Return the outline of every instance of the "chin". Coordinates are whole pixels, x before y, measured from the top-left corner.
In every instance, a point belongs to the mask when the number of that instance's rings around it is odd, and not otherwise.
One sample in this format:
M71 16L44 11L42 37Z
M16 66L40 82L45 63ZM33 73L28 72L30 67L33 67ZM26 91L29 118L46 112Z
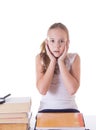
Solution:
M54 57L58 59L60 56L58 56L54 55Z
M53 56L56 58L58 58L62 55L59 54L55 55L57 54L53 54Z

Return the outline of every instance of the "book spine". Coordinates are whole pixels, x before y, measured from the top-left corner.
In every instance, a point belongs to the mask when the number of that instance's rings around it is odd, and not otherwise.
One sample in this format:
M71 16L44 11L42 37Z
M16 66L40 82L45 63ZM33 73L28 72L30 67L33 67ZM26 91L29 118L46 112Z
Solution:
M83 115L84 114L79 113L78 115L78 119L81 127L84 126L85 126Z

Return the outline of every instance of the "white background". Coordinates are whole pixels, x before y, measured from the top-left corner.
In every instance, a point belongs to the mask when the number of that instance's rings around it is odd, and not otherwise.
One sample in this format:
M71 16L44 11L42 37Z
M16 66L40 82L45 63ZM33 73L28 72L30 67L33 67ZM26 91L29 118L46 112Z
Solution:
M87 115L92 115L96 114L96 104L95 106L96 93L95 89L96 85L96 64L95 60L96 50L95 46L96 42L96 11L95 0L0 0L0 97L10 93L14 96L32 96L32 112L34 113L37 111L40 97L35 85L35 57L39 51L41 43L46 37L47 30L51 24L57 22L61 22L67 26L69 30L70 36L70 47L69 52L76 52L80 55L81 59L81 84L79 89L76 95L76 100L80 111Z

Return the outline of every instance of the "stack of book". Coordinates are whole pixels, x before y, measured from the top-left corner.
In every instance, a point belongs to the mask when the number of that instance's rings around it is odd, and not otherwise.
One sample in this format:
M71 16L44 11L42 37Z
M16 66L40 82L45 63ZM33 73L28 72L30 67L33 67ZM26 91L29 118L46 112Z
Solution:
M29 97L12 97L5 100L7 101L3 104L0 104L0 130L28 130L28 129L30 125L30 121L32 113L31 112L31 98Z

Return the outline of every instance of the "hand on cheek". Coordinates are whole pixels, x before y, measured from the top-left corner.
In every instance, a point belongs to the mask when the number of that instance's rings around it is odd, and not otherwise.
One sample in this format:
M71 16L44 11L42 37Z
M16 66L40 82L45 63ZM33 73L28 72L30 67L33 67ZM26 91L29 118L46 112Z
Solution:
M62 54L58 59L58 63L60 61L64 61L65 58L67 54L68 48L68 46L66 45Z
M49 48L48 44L46 44L46 50L48 57L49 55L50 60L56 62L56 58L54 56L51 52Z

